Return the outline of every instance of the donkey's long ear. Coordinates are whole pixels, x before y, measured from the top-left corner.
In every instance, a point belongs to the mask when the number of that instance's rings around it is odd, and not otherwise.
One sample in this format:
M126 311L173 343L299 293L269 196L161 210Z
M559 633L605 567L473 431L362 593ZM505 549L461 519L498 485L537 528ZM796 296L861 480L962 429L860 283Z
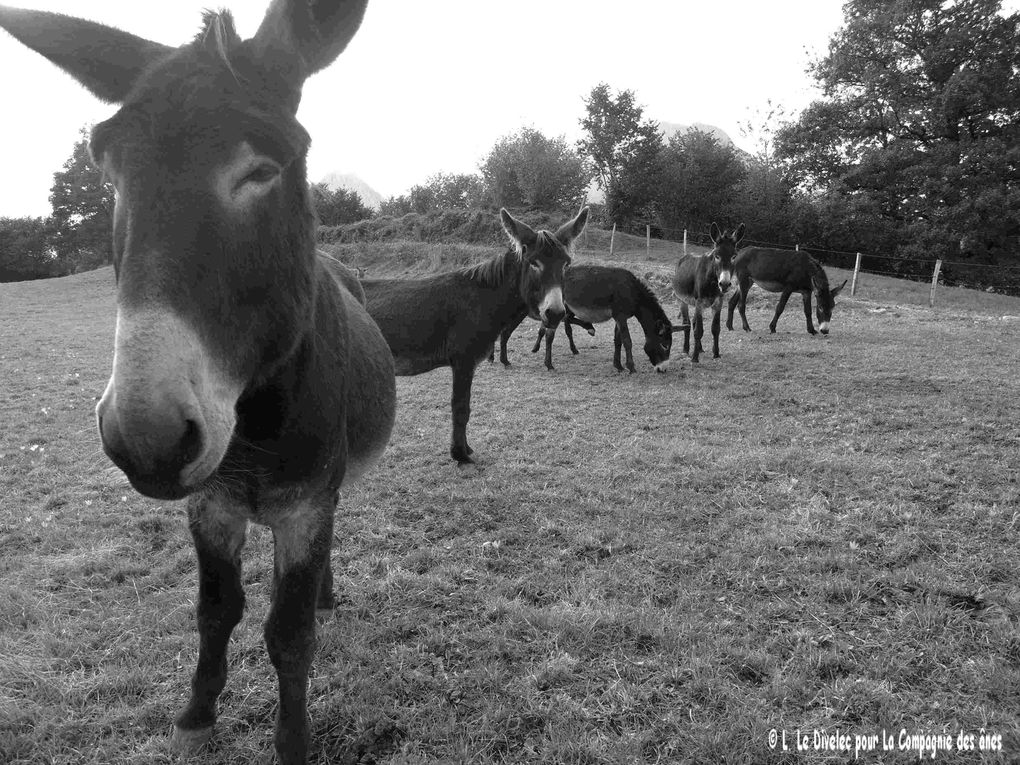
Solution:
M739 245L739 244L743 238L745 230L745 226L744 223L740 223L737 228L734 232L733 237L735 245Z
M830 291L830 295L833 299L840 293L847 284L848 280L844 280L844 281L840 286L835 289Z
M569 248L571 244L583 231L586 225L590 208L586 206L580 211L576 217L562 226L556 231L555 236L560 243Z
M504 207L500 212L500 219L503 227L510 239L512 245L517 252L523 255L527 247L533 246L537 240L537 233L527 224L514 218Z
M332 63L346 47L359 28L367 5L367 0L272 0L265 17L252 41L256 55L260 58L286 56L294 65L290 78L292 86L299 87L307 77Z
M50 12L19 9L0 5L0 26L25 45L40 54L71 75L96 96L106 102L121 102L128 94L141 73L156 60L164 57L174 49L98 23Z
M713 243L717 243L721 237L722 233L716 222L712 222L710 229L710 236Z

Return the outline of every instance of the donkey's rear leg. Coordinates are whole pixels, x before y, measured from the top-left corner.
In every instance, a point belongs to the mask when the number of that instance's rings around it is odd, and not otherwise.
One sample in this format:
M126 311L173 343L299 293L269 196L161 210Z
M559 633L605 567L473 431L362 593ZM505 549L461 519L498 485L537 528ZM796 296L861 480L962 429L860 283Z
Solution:
M226 498L195 495L188 502L189 523L198 559L199 595L197 609L197 623L199 634L199 658L191 683L191 697L187 705L176 718L171 743L173 748L183 754L194 753L212 737L216 718L216 702L225 685L227 674L227 647L230 635L243 614L245 598L241 582L240 553L245 540L246 520Z
M328 567L337 492L328 489L281 514L279 523L271 524L274 537L274 597L264 629L266 647L278 675L279 697L274 735L274 745L280 765L303 765L307 760L311 731L307 710L308 677L315 651L316 607L322 592L322 580Z

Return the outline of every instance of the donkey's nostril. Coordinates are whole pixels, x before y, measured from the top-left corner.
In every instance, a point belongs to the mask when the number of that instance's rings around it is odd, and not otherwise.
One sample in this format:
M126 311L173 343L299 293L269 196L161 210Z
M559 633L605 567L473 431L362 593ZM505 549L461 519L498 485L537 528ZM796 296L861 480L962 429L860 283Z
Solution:
M196 421L189 419L185 423L185 430L179 444L179 450L182 464L187 465L195 461L202 454L203 440L202 430Z

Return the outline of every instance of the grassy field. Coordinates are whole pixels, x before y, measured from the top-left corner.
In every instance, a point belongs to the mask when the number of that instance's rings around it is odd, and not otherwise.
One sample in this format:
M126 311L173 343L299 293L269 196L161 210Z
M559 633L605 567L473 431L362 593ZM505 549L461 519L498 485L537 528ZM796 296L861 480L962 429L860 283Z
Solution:
M536 325L527 322L512 340L510 369L483 364L476 378L469 435L481 465L462 470L449 461L449 372L398 379L400 410L392 443L378 468L342 497L333 556L340 607L322 626L310 692L316 761L335 763L829 763L855 760L853 735L884 735L860 763L918 762L918 751L901 748L903 734L951 734L953 750L938 749L936 763L1020 762L1020 421L1020 300L948 289L935 311L918 305L910 286L870 276L855 299L841 300L828 338L807 336L797 296L772 336L766 332L775 298L753 291L748 314L754 333L723 331L721 359L677 360L669 374L656 375L642 355L635 375L614 372L610 326L577 336L581 354L573 358L559 334L552 373L529 351ZM195 565L181 503L160 503L136 495L102 454L91 414L110 369L114 307L110 270L0 288L0 763L176 763L166 743L172 717L184 702L197 653ZM269 763L276 682L261 641L271 574L271 537L253 527L244 558L249 611L234 635L215 744L198 762ZM442 266L476 251L389 244L392 272ZM664 289L669 257L645 257L642 244L621 248L616 258ZM815 748L814 732L850 734L849 750ZM387 250L372 250L360 266L382 272ZM976 751L982 728L1003 751ZM956 752L960 732L974 735L974 751Z

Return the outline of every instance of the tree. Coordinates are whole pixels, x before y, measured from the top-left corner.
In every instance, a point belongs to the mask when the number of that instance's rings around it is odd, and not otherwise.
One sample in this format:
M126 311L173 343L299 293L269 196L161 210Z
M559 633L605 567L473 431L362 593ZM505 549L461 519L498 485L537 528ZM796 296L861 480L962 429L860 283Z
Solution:
M502 138L490 151L480 167L485 186L486 195L492 205L517 209L541 210L550 212L576 209L584 194L591 177L585 162L563 137L548 138L535 128L524 128L518 132Z
M800 179L831 210L866 212L886 238L881 247L909 259L940 257L975 257L987 262L1017 258L1020 229L1020 14L1002 15L1000 0L851 0L844 5L845 25L830 42L828 55L812 66L825 97L805 110L797 122L779 131L776 148Z
M0 218L0 282L18 281L52 276L54 267L48 245L49 229L46 221L42 218L30 218Z
M649 222L656 218L656 200L661 190L662 155L663 149L661 134L655 129L633 144L621 162L606 192L606 205L611 221L623 224L635 221Z
M428 178L424 184L413 186L409 193L409 202L411 211L421 213L445 209L470 209L480 207L483 202L485 191L483 179L478 174L450 174L438 173Z
M334 190L322 183L310 184L310 191L315 209L321 226L337 226L362 220L373 217L372 209L364 205L360 196L357 192L340 187Z
M662 138L654 121L643 120L643 110L635 101L634 91L624 90L613 96L607 83L601 83L594 87L585 101L585 115L579 123L587 135L578 142L578 151L592 162L599 187L608 195L616 184L618 175L637 152L647 152L647 142Z
M732 224L734 191L745 177L745 169L731 144L723 145L711 134L695 129L689 129L685 133L673 135L659 156L658 188L654 201L660 223L665 228L707 231L713 221L726 225Z
M54 181L50 194L52 235L50 240L58 270L63 273L74 273L94 268L112 262L112 225L114 202L114 191L112 185L104 180L103 174L91 161L88 150L89 126L80 129L80 136L62 170L54 174Z

